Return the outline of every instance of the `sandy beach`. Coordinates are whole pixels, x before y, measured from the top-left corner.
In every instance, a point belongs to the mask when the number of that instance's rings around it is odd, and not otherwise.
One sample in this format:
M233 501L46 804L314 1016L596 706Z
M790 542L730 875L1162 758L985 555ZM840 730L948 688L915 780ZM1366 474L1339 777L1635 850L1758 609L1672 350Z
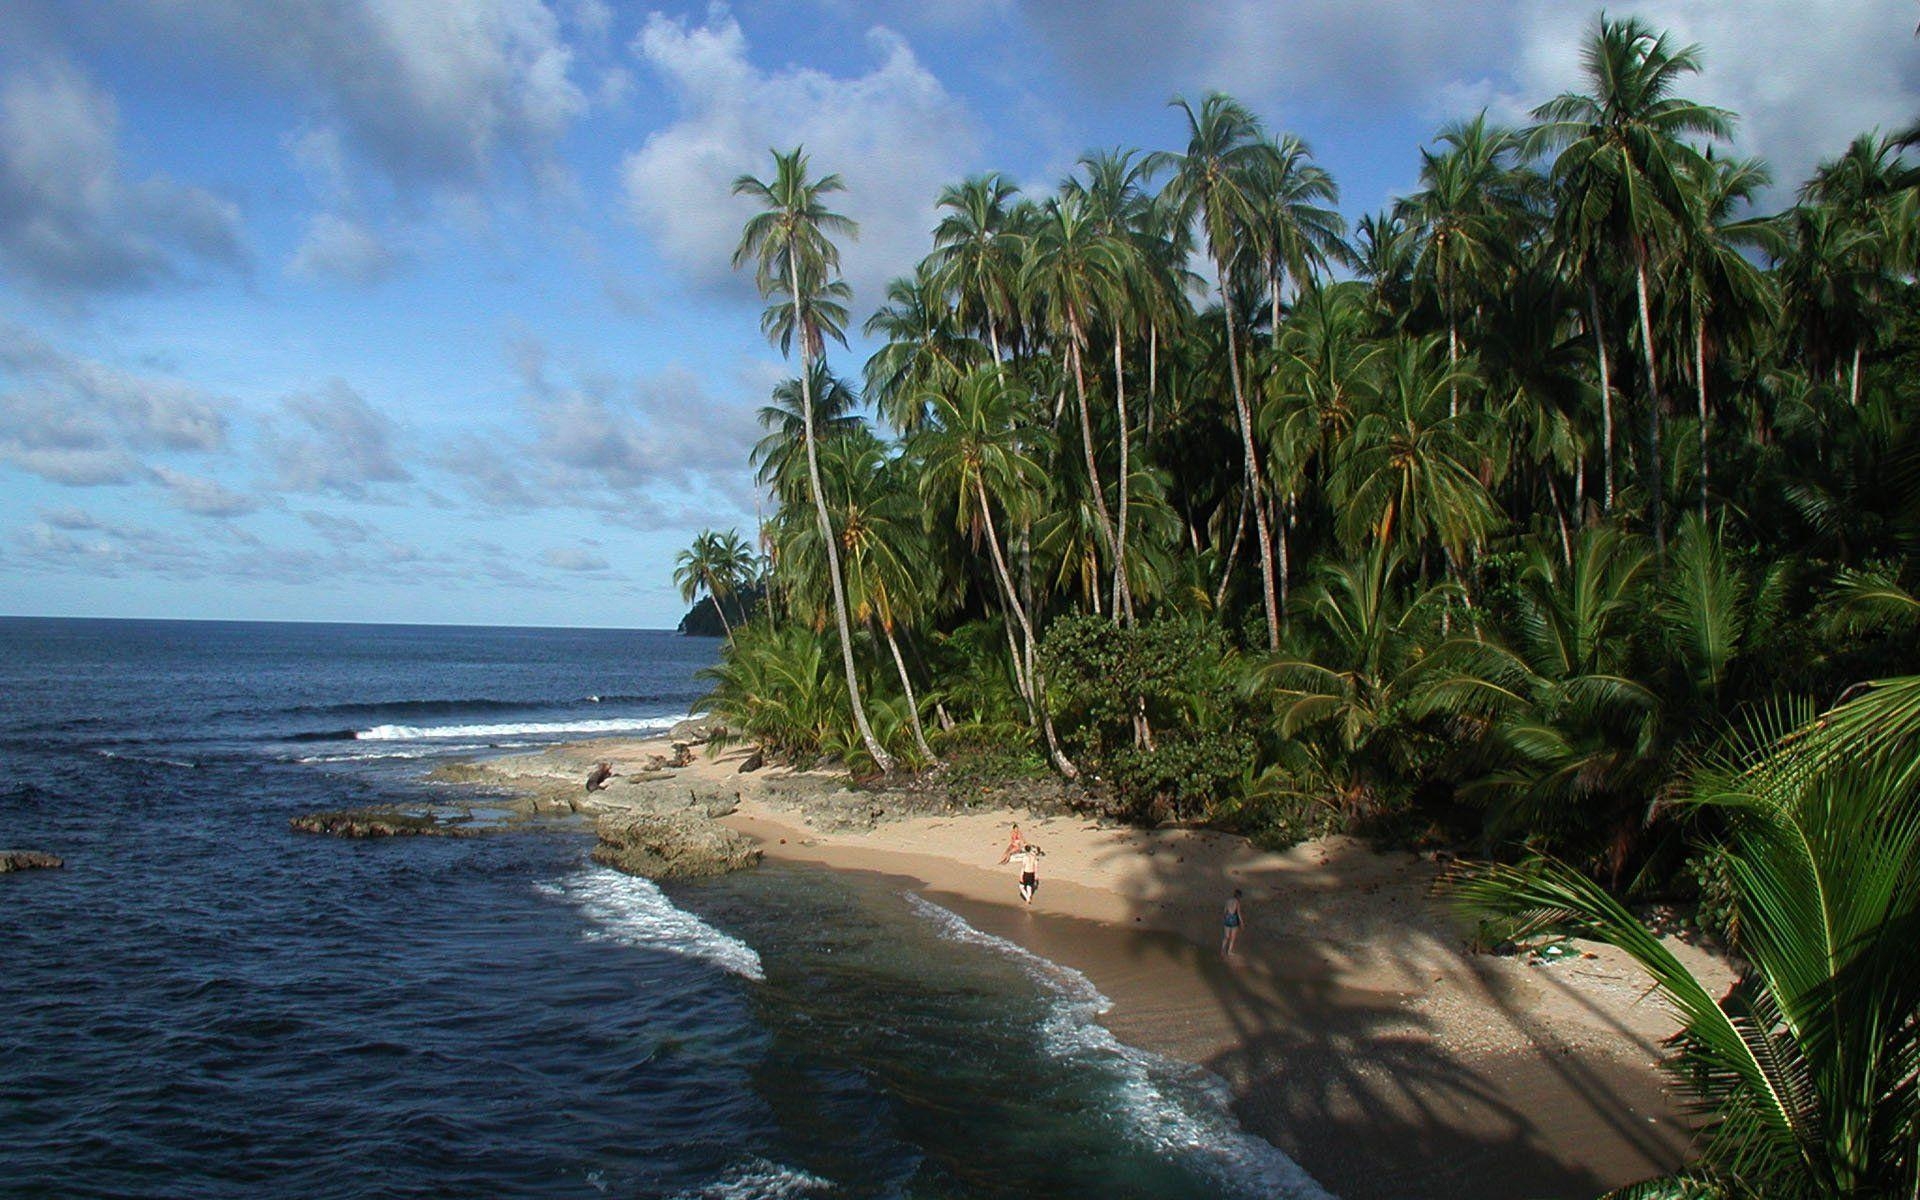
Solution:
M734 749L668 772L648 768L663 741L597 741L486 763L484 773L531 793L575 794L594 760L613 761L619 773L597 801L615 809L651 787L738 798L725 824L755 839L768 857L887 875L993 933L1086 974L1114 1004L1103 1020L1124 1042L1205 1066L1230 1084L1244 1125L1279 1146L1334 1194L1356 1200L1396 1197L1585 1197L1678 1165L1691 1139L1684 1110L1654 1063L1674 1023L1641 974L1613 949L1575 942L1576 953L1549 964L1469 952L1460 923L1432 890L1443 866L1409 853L1380 853L1353 839L1329 838L1268 854L1237 837L1190 829L1145 830L1020 806L895 813L885 793L844 792L832 777L769 768L741 774L748 750ZM1013 823L1045 853L1033 906L1020 903L1016 867L998 865ZM1246 924L1232 961L1219 954L1221 908L1235 887L1244 890ZM1724 962L1679 942L1675 950L1719 985L1732 981Z

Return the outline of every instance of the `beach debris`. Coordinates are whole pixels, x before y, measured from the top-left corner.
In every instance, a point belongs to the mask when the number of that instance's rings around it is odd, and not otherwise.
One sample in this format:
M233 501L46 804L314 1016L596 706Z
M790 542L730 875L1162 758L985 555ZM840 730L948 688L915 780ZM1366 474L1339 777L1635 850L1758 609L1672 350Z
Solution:
M765 765L765 754L763 748L757 747L742 761L738 769L739 773L745 774L760 770Z
M654 879L691 878L722 874L758 864L762 852L744 835L714 822L695 810L679 813L626 812L604 815L595 824L599 841L591 853L593 860L627 873Z
M589 773L585 782L586 791L591 792L601 790L605 788L609 779L615 775L615 769L610 762L602 761L597 763Z
M474 831L457 821L444 819L431 812L406 812L389 808L358 808L322 811L292 817L289 824L295 831L349 838L379 838L403 836L466 836Z
M36 869L57 869L63 867L64 861L60 857L46 852L30 850L0 850L0 873Z

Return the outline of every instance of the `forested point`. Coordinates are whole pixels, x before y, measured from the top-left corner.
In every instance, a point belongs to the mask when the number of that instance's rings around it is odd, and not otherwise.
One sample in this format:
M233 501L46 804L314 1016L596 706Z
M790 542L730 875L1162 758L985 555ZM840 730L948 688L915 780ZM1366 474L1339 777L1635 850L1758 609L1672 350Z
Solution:
M1889 929L1918 933L1920 694L1909 679L1920 643L1915 554L1920 522L1920 291L1915 285L1919 130L1864 132L1799 182L1725 150L1737 115L1684 98L1703 54L1635 21L1602 21L1588 40L1583 89L1543 100L1527 128L1505 129L1482 114L1446 125L1419 154L1419 190L1349 225L1312 150L1221 94L1170 105L1181 150L1090 152L1054 190L1025 191L993 172L945 188L927 256L893 283L864 329L883 344L861 369L828 362L850 319L836 246L857 231L830 207L842 184L796 148L734 186L760 206L735 255L769 301L762 328L799 369L773 392L751 462L777 506L754 547L710 533L680 560L687 597L765 587L763 609L731 628L706 706L780 759L840 761L859 774L951 768L1065 776L1134 820L1207 822L1275 845L1338 830L1407 845L1455 845L1486 861L1459 885L1495 939L1561 928L1626 945L1690 1022L1679 1055L1715 1118L1697 1172L1652 1195L1913 1195L1919 969L1888 955ZM1619 903L1651 896L1698 898L1703 916L1750 965L1725 1005L1699 991Z

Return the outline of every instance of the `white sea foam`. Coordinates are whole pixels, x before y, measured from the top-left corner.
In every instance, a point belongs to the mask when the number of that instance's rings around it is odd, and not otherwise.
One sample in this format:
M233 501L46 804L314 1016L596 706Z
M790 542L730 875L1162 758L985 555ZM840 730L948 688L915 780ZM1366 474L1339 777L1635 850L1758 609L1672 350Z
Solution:
M554 883L538 885L543 892L566 898L577 905L593 926L588 937L609 939L627 945L654 949L704 961L756 982L764 978L760 957L752 947L710 925L697 916L675 906L650 879L627 875L607 867L590 867Z
M681 1193L672 1200L785 1200L824 1193L834 1189L831 1182L799 1169L756 1158L731 1168L719 1178L697 1189Z
M1301 1200L1335 1200L1332 1196L1277 1147L1247 1132L1232 1114L1230 1088L1212 1073L1125 1045L1096 1020L1112 1005L1085 974L1045 958L1009 940L975 928L957 914L914 893L906 893L906 901L948 939L990 948L1012 959L1055 998L1040 1032L1049 1055L1102 1068L1113 1076L1133 1135L1159 1152L1182 1159L1211 1176L1228 1194Z
M366 741L397 741L458 738L490 738L528 735L636 733L669 729L685 717L663 716L642 718L621 718L505 724L474 724L439 726L420 726L387 724L356 732L355 739Z

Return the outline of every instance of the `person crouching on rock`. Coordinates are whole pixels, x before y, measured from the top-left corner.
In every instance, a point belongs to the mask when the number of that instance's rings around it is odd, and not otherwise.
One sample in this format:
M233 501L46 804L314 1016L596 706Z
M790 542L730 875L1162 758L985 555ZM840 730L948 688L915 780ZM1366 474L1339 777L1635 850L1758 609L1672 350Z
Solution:
M611 763L602 761L596 764L590 772L586 780L586 791L591 792L605 789L608 780L616 773Z
M1028 844L1014 857L1019 864L1021 869L1019 888L1024 904L1030 906L1038 885L1037 874L1037 863L1043 852L1036 846Z

